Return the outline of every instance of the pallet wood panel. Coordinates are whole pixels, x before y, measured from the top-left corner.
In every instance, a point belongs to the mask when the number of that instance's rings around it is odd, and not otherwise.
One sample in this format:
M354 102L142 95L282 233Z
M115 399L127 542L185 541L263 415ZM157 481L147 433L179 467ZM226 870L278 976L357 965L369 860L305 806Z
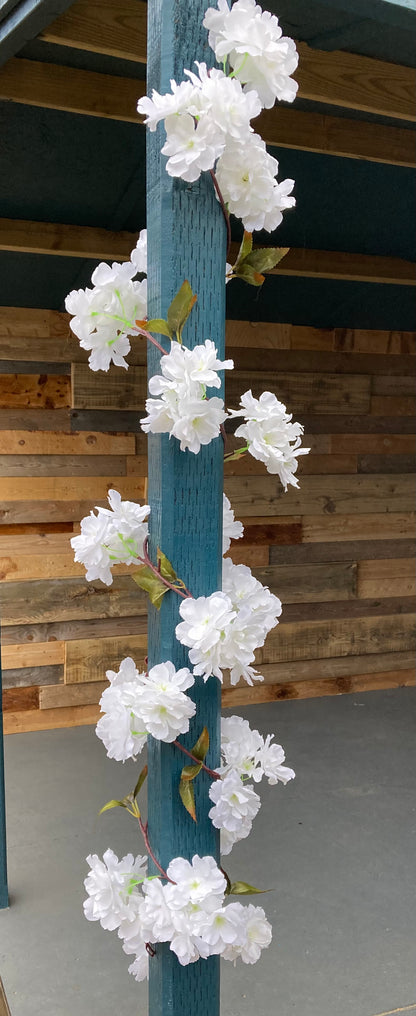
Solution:
M416 461L414 453L413 454L403 455L396 454L390 455L366 455L358 456L357 468L358 472L369 473L414 473L416 470Z
M35 498L41 501L54 500L58 502L71 501L76 498L85 500L90 499L92 508L96 500L106 499L109 490L114 487L127 499L139 499L143 496L144 488L144 480L138 477L126 477L120 478L119 474L105 476L83 477L81 485L79 478L75 477L12 477L4 478L2 482L2 493L5 500L22 501Z
M354 353L334 352L327 351L324 358L321 350L311 349L263 349L259 362L258 347L243 346L239 347L235 345L231 350L237 371L253 371L255 376L259 370L277 372L315 373L372 375L372 394L415 394L411 376L416 374L416 357L407 355L392 356L381 352L377 355L358 352ZM387 381L386 376L387 372L392 375ZM398 383L396 392L395 383L396 376ZM409 375L406 379L402 378L405 373ZM382 388L388 389L385 393Z
M65 664L65 684L71 684L95 681L103 681L106 671L110 669L118 670L121 660L129 656L133 657L139 670L144 664L144 658L146 654L147 638L144 634L120 637L104 638L99 640L93 639L74 640L66 643Z
M416 453L416 436L411 434L357 434L339 434L330 436L329 450L341 454L353 453L366 456L383 455L402 455Z
M231 708L289 699L298 699L350 693L356 693L414 686L416 671L412 670L383 672L379 674L369 674L356 675L349 678L306 680L297 683L293 682L287 682L275 685L258 685L251 687L232 689L224 689L222 696L222 708Z
M410 559L416 557L416 539L398 539L396 540L353 540L342 543L313 543L294 546L285 546L273 545L269 546L270 554L270 565L296 565L340 561L361 561L368 558L375 559L388 559L401 557Z
M356 596L357 564L351 561L343 563L305 564L300 566L286 565L259 567L254 568L255 577L264 585L268 586L272 592L280 598L283 604L313 602L331 600L349 600Z
M2 701L3 711L32 710L39 710L39 689L37 685L32 687L12 688L3 690Z
M11 583L0 586L0 614L3 624L10 625L34 624L52 622L135 616L139 614L146 614L147 606L144 594L133 584L130 576L118 576L110 587L103 586L99 581L87 583L85 579L69 579Z
M78 522L90 513L92 506L108 507L107 498L91 498L85 501L49 500L40 500L28 501L22 500L0 501L0 527L4 525L9 529L11 523L20 524L49 524L53 525L61 523Z
M393 653L416 648L416 615L396 615L390 618L385 616L346 620L303 622L278 626L269 636L265 646L256 652L256 663L258 667L265 663L297 660L377 653Z
M387 560L360 560L358 567L358 574L357 581L358 595L363 598L390 596L414 596L416 592L416 575L414 559L399 558Z
M53 709L25 710L6 713L4 723L4 734L22 733L27 731L44 730L96 724L100 716L99 705L84 705Z
M108 456L112 458L123 455L129 456L135 454L135 436L130 434L105 434L98 432L66 433L49 431L5 430L0 432L0 455L9 456L72 456Z
M64 642L54 641L56 642L39 643L35 643L28 645L11 645L2 647L2 665L5 670L47 666L54 666L65 663L65 646Z
M318 516L304 516L302 524L302 534L304 542L336 542L354 540L373 540L405 538L414 534L416 517L413 512L389 512L388 510L383 513L371 512L367 514L347 515L340 515L336 517L327 517L323 519Z
M69 454L57 455L28 455L24 456L10 454L0 455L0 477L26 476L30 475L37 478L45 476L50 477L91 477L112 476L117 477L126 476L126 459L119 455L73 455Z
M144 122L137 112L137 100L146 94L145 83L139 79L122 77L29 60L13 58L0 71L0 98L28 105L140 124ZM268 144L342 157L355 158L413 168L416 162L412 133L402 128L283 108L277 110L264 110L256 124L256 129Z
M326 601L317 602L284 604L283 613L280 619L280 624L305 621L377 617L382 615L405 614L413 613L415 606L415 596L387 596L379 596L373 598Z
M414 507L415 483L413 476L406 475L355 475L331 476L328 494L324 493L322 478L314 476L305 476L298 491L291 488L285 495L278 481L274 482L271 476L255 478L255 484L248 477L226 477L224 488L238 517L253 514L273 515L286 514L292 511L297 515L349 515L373 513L384 511L388 513L397 513L411 512Z
M416 355L416 332L331 328L320 329L311 327L271 322L255 322L229 318L226 323L226 348L237 347L288 350L293 350L348 353L380 355ZM324 369L323 363L320 369Z
M414 417L416 413L416 396L401 397L397 396L385 396L373 395L370 401L370 413L376 415L383 415L386 413L397 416L410 416Z
M368 413L370 405L370 379L365 375L343 375L319 373L296 373L248 372L237 370L232 372L231 378L226 378L226 401L228 406L238 406L241 393L250 389L257 399L264 390L272 391L282 401L289 405L294 413L306 412L304 413L332 414L346 410L359 414Z
M13 430L22 431L54 431L71 432L71 415L69 410L57 409L0 409L0 431L9 431ZM88 431L94 428L88 427Z
M4 374L0 376L0 408L18 408L23 407L42 409L69 408L71 404L71 389L69 376L63 375Z
M7 670L3 670L2 679L3 689L8 688L24 687L38 685L44 685L48 684L56 686L64 681L64 664L60 665L42 666Z
M112 365L107 373L93 374L87 364L72 364L72 409L132 409L138 412L144 409L147 393L147 380L146 371L139 367L132 367L126 372L124 368Z
M67 641L74 639L83 639L138 634L145 634L147 627L147 618L145 614L116 617L107 617L100 619L95 618L83 620L76 620L8 625L3 625L1 631L3 646L18 644L33 644L34 642Z
M106 679L105 681L94 681L89 683L64 685L55 687L51 686L41 687L39 690L39 709L51 709L98 704L103 691L110 685Z
M75 562L73 552L62 553L26 554L20 555L15 550L11 555L6 557L0 556L0 583L6 583L39 579L61 579L73 577L85 577L85 568L82 564ZM123 564L114 566L113 572L114 576L131 574L135 569Z
M298 43L300 66L296 73L301 97L344 107L357 109L405 120L416 120L414 109L415 74L412 69L342 51L329 52L312 49L304 42ZM41 34L40 39L59 45L70 46L142 63L146 62L146 28L147 4L124 0L121 8L111 0L99 3L88 0L79 0Z

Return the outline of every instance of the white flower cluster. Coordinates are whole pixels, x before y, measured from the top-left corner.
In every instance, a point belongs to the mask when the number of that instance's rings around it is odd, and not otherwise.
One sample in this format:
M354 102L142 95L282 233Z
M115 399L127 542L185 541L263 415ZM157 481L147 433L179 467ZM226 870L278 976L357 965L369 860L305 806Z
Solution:
M210 340L206 340L204 344L196 346L191 350L176 342L171 342L171 352L161 357L160 364L162 373L151 378L149 382L149 390L151 397L146 400L147 417L141 420L142 429L148 433L167 433L179 439L182 452L188 449L195 454L199 452L201 445L205 445L220 434L220 428L226 417L223 400L217 397L207 398L205 389L211 387L218 388L221 384L217 371L233 368L233 360L218 361L215 344Z
M223 494L223 555L229 550L231 543L231 539L238 539L242 537L244 532L244 528L241 522L235 520L234 513L227 495Z
M121 563L128 564L138 564L143 554L143 546L148 533L148 526L146 520L151 508L147 505L140 506L134 502L121 500L121 495L115 490L109 490L108 495L110 509L97 507L98 516L92 512L81 521L81 534L72 538L70 542L75 553L74 560L83 564L87 568L86 576L87 582L99 579L106 585L111 585L113 580L111 569L113 565Z
M79 338L81 347L91 351L88 364L93 371L101 370L108 371L111 362L127 369L128 365L124 358L130 350L129 336L135 332L135 321L145 318L147 313L147 280L133 281L135 274L146 272L146 253L147 239L146 230L141 230L136 248L132 251L129 262L108 264L100 263L94 271L91 278L93 288L74 290L69 293L65 301L66 310L73 316L70 326L75 335Z
M249 835L253 820L261 805L260 798L251 784L247 784L247 779L253 779L256 784L265 776L271 786L280 781L285 784L295 776L294 770L282 765L285 759L285 753L280 745L272 743L274 735L268 735L264 739L257 730L251 730L248 721L238 716L231 716L221 720L221 748L222 764L218 771L223 778L210 784L209 796L214 805L209 814L213 825L221 831L221 853L225 855L229 854L234 844Z
M276 625L282 609L280 600L256 579L247 566L234 564L227 558L223 563L223 589L208 596L183 600L178 610L183 620L176 626L176 638L190 649L189 658L195 675L202 675L205 681L211 674L223 681L223 670L229 670L231 684L235 685L242 676L251 685L254 680L264 680L250 665L254 660L254 651L263 645L268 632Z
M258 960L262 949L269 945L272 937L271 928L262 908L234 903L224 905L226 881L213 857L194 855L191 862L181 857L173 858L167 869L168 883L164 884L159 878L146 878L143 869L145 859L140 857L134 862L131 854L119 861L111 850L106 850L103 863L95 854L86 858L91 867L85 882L88 897L84 904L85 917L90 920L98 920L105 929L117 930L125 952L136 957L129 970L139 982L146 977L148 968L146 943L168 942L182 966L212 955L220 955L229 961L241 958L243 962L251 964Z
M104 715L98 721L96 733L106 748L108 757L123 762L129 758L135 758L142 749L148 734L159 740L171 743L181 733L189 731L189 719L195 715L196 706L185 693L195 682L189 669L183 668L177 671L171 661L159 664L150 669L149 673L139 673L132 658L128 657L122 661L118 672L106 671L110 686L104 690L100 702L100 708Z
M253 0L237 0L230 9L226 0L218 0L218 11L210 7L205 14L204 25L209 31L209 44L224 67L228 59L232 70L230 76L218 68L208 70L206 64L196 62L198 74L186 69L187 80L179 84L171 80L171 93L161 95L154 90L151 97L140 98L137 109L152 132L163 119L167 138L161 152L168 157L166 168L169 175L191 182L197 181L202 171L214 171L228 210L242 220L246 230L274 230L282 220L282 212L296 203L291 194L294 180L277 181L278 162L267 153L265 144L260 136L254 133L250 121L259 115L263 106L272 107L276 99L291 101L295 98L297 86L290 76L297 66L298 59L294 41L283 37L277 18L261 10Z
M309 453L310 449L301 447L301 437L304 429L302 425L292 421L292 415L287 413L286 408L272 392L264 392L259 399L254 398L250 389L240 397L241 410L228 410L229 417L244 417L245 422L236 429L235 436L246 440L248 453L266 465L267 472L278 475L286 492L288 484L298 487L299 483L294 474L298 466L297 456Z

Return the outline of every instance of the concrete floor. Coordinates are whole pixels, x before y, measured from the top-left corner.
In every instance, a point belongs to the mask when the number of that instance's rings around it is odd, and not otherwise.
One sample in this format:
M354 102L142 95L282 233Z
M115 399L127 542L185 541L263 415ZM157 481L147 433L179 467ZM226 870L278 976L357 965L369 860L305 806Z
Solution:
M413 689L388 691L252 707L238 711L263 733L274 731L287 749L287 762L297 770L297 779L286 787L262 787L263 804L250 837L235 847L228 864L236 877L277 887L266 899L265 907L274 929L273 943L255 967L222 963L223 1016L371 1016L385 1012L416 1013L415 962L415 795L416 773ZM109 844L119 855L135 849L128 818L116 811L97 818L98 807L131 783L128 769L108 760L91 727L10 736L6 740L10 909L0 913L0 970L13 1016L146 1016L146 989L127 975L128 962L115 935L85 921L81 913L87 853L102 853Z

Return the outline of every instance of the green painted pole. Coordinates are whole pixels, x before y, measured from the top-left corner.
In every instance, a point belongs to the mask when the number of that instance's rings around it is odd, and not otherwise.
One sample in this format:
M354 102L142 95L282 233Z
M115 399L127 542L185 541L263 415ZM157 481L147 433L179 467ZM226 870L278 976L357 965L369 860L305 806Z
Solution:
M166 159L160 153L164 135L163 126L147 136L147 202L149 317L165 317L168 305L186 278L199 298L184 329L184 343L191 348L209 338L216 342L219 358L224 358L226 229L209 174L205 174L193 185L171 179L165 171ZM180 451L178 441L165 435L149 436L150 553L154 556L159 545L194 596L207 595L221 588L222 534L223 444L221 436L200 450L199 455ZM219 859L218 835L209 819L208 777L202 772L194 783L198 824L194 823L179 800L178 785L184 757L176 748L150 738L148 791L149 837L154 852L165 869L174 856L212 855ZM207 44L207 32L201 27L207 0L148 0L148 95L153 88L162 93L169 91L171 78L181 82L184 68L191 69L195 58L213 64L213 54ZM219 1016L219 957L213 957L182 967L167 944L156 945L156 954L150 961L149 1016ZM189 665L187 650L175 639L175 627L179 620L179 597L173 593L166 594L159 614L151 607L149 613L149 667L169 659L178 667ZM220 685L214 677L205 684L199 678L190 693L197 705L197 714L183 743L190 748L206 725L210 733L209 767L219 765ZM159 372L160 355L152 346L149 351L149 376Z
M5 799L4 768L3 724L2 697L2 683L1 656L0 658L0 909L7 908L9 904L8 895L7 870L7 851L6 828Z

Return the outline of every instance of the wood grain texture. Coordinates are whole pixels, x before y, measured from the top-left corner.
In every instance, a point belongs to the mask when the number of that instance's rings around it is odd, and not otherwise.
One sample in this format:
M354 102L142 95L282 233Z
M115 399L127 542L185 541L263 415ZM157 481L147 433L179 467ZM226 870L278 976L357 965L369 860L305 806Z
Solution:
M53 501L45 499L29 501L22 500L0 501L0 527L4 526L9 530L12 524L19 525L27 524L36 526L40 524L51 525L62 523L67 524L71 522L77 522L90 513L92 506L108 507L108 503L106 498L91 499L84 501L57 500Z
M2 644L5 646L17 644L31 644L35 642L64 641L75 639L84 639L139 634L145 634L147 626L146 614L133 616L96 618L81 620L58 621L53 622L6 625L2 625Z
M367 456L381 455L386 456L414 454L416 450L416 436L411 434L357 434L341 434L331 435L329 441L329 451L339 454L355 454ZM308 443L311 438L308 434Z
M367 674L388 671L394 666L395 671L411 669L415 666L414 654L409 651L400 651L393 654L389 652L360 655L360 654L338 657L279 662L262 666L261 671L264 678L264 684L270 684L308 679L317 680L321 678L351 676L363 673ZM225 687L229 687L229 680L225 678Z
M375 395L371 397L370 408L370 412L375 415L383 415L387 413L392 416L409 416L414 417L416 413L416 398L414 395L405 397L395 396L385 396Z
M415 610L415 599L411 596L378 596L374 598L325 601L313 603L285 603L280 621L280 625L301 621L313 621L338 619L380 617L383 615L408 614Z
M333 414L337 412L350 411L356 414L366 414L370 409L370 379L364 375L345 375L317 373L259 372L247 372L236 369L226 381L226 403L231 406L238 406L241 393L250 389L257 399L264 390L274 392L279 399L290 405L292 413L306 412L304 413Z
M413 69L341 51L328 52L312 49L305 43L298 43L300 66L296 74L299 84L299 95L304 98L349 108L359 109L399 119L416 120L414 108L415 75ZM117 5L111 0L99 3L95 0L79 0L40 35L42 40L60 45L70 46L138 62L146 62L146 4L127 0Z
M416 458L414 453L405 455L396 454L388 455L364 455L358 456L358 462L357 464L358 472L369 473L414 473L416 470Z
M416 72L410 68L365 57L343 51L323 51L312 49L305 43L298 43L299 57L299 67L296 73L296 77L299 83L299 96L307 99L347 108L360 109L364 111L405 120L416 121L414 97L416 82Z
M357 581L358 596L364 598L391 596L404 597L416 595L416 563L414 558L398 558L385 560L363 560L359 562Z
M71 434L62 432L17 430L2 430L0 434L0 455L11 456L16 455L24 457L29 456L92 456L110 456L133 455L135 451L135 436L130 434L109 434L85 432Z
M322 562L347 561L358 561L366 559L387 559L403 557L411 558L416 556L416 539L380 540L368 540L364 539L333 543L329 542L304 544L296 546L270 546L270 564L300 565Z
M136 109L138 99L145 94L145 86L141 80L83 70L19 58L10 60L0 71L0 98L18 103L139 124L143 122ZM416 162L412 133L404 129L372 123L283 108L263 111L256 124L256 129L269 145L404 166L413 167Z
M256 567L254 573L256 578L281 599L283 604L313 602L331 600L348 600L356 597L356 586L357 564L350 562L335 563L269 566L260 568Z
M90 683L53 686L39 687L39 709L51 709L90 705L97 705L104 690L110 686L107 680L104 681L94 681Z
M74 553L70 550L65 553L47 552L46 547L44 553L28 554L19 554L16 548L9 556L0 556L0 583L6 583L42 579L63 579L73 577L85 578L85 567L81 564L74 561ZM133 574L135 569L123 564L114 566L113 571L113 576Z
M59 343L55 342L55 352L60 352L62 340L67 338L69 334L69 315L55 310L46 309L4 306L1 310L0 321L0 339L21 339L24 335L28 343L28 349L32 350L33 356L25 355L25 359L35 359L38 351L38 341L43 338L60 339ZM65 361L70 361L72 357L64 356ZM30 341L36 338L36 342Z
M258 347L242 346L232 346L232 353L236 370L255 372L259 371L308 373L353 374L373 375L372 394L414 394L414 382L411 376L416 374L416 356L400 355L393 356L379 351L378 353L352 352L347 355L343 352L327 351L324 357L321 349L263 349L260 358ZM396 376L398 384L395 390ZM408 375L404 381L403 374ZM385 376L389 373L388 382ZM304 330L313 332L314 329ZM389 389L384 393L383 388Z
M4 625L17 625L77 620L134 616L146 613L147 605L145 597L128 576L118 576L110 587L105 587L99 581L88 583L83 579L50 580L31 582L16 582L0 586L0 615Z
M11 688L50 684L56 687L59 683L63 683L64 675L64 664L60 665L41 666L26 668L20 668L8 670L3 670L2 678L3 684L3 688Z
M0 222L0 250L60 256L90 258L95 260L126 261L137 240L137 233L117 232L95 227L2 218ZM291 275L314 278L325 278L383 284L416 286L416 264L403 259L343 252L292 248L277 268L271 270L270 274ZM230 259L235 259L239 246L231 244Z
M331 677L314 680L305 680L297 682L283 682L279 684L267 685L262 684L251 687L231 689L224 689L222 695L222 708L233 708L289 699L311 698L342 694L367 692L392 688L411 687L415 685L416 672L414 668L409 670L399 671L393 670L376 674L361 674L350 677L338 678Z
M43 431L50 431L71 432L71 418L70 411L62 409L22 409L0 409L0 431L10 431L12 430L34 432Z
M4 734L20 733L28 731L43 730L96 724L100 715L99 705L86 705L84 706L73 706L64 708L35 710L22 710L7 713L4 724Z
M332 476L326 492L321 477L305 476L299 490L290 488L285 495L278 481L273 481L272 476L256 477L254 481L249 477L226 477L224 488L238 517L251 514L274 515L293 513L297 515L351 515L381 512L398 513L409 512L414 508L415 481L412 475L373 475L369 476L363 475Z
M113 409L135 410L139 413L144 407L147 394L147 379L145 369L131 366L127 373L124 368L112 365L107 373L93 374L87 364L72 364L72 409Z
M269 636L265 646L256 652L256 663L259 668L264 663L271 663L289 660L295 660L379 653L392 653L416 649L416 615L396 615L390 618L385 616L355 619L306 622L278 626Z
M65 375L51 375L42 374L38 375L28 374L0 374L0 408L8 408L13 409L26 407L40 409L70 408L71 403L71 390L69 377Z
M35 710L39 709L39 690L38 686L4 689L2 698L3 702L3 708L4 712L22 710Z
M408 513L387 511L383 513L371 512L367 514L345 515L324 519L317 516L307 516L303 518L302 524L303 542L336 542L354 540L387 540L414 537L416 517L413 511Z
M416 355L416 332L411 332L334 328L319 329L308 326L302 326L276 322L255 322L229 318L226 323L226 342L227 348L237 347L288 350L302 350L364 354L387 355Z
M117 473L113 476L83 477L82 483L78 477L19 477L4 478L2 482L2 495L5 500L16 501L38 500L43 501L54 501L91 500L91 508L98 500L107 499L108 490L114 487L121 493L123 498L140 500L144 490L144 481L137 477L121 477Z
M399 421L397 415L377 415L369 416L334 414L330 421L330 429L333 434L357 433L362 434L396 434L399 427L402 434L414 434L416 429L416 416L401 416ZM309 431L315 434L328 433L328 416L303 413L301 421L304 427L306 436Z
M98 681L103 681L107 670L112 669L118 671L121 660L128 656L133 657L139 670L143 668L147 645L147 635L132 635L99 639L74 640L66 643L65 652L65 684L71 684Z
M140 423L140 415L137 411L126 411L120 410L116 411L106 410L72 410L70 414L70 424L69 429L73 432L94 431L106 433L115 432L121 430L126 433L133 434L142 442L143 448L145 451L146 443L146 437L141 430Z
M29 645L15 645L3 646L2 651L2 665L5 670L47 666L55 666L64 663L65 655L64 642L54 641L56 642L38 643L33 643Z
M126 476L126 458L119 455L53 455L26 455L0 454L0 477L22 477L30 475L34 477L77 477Z

